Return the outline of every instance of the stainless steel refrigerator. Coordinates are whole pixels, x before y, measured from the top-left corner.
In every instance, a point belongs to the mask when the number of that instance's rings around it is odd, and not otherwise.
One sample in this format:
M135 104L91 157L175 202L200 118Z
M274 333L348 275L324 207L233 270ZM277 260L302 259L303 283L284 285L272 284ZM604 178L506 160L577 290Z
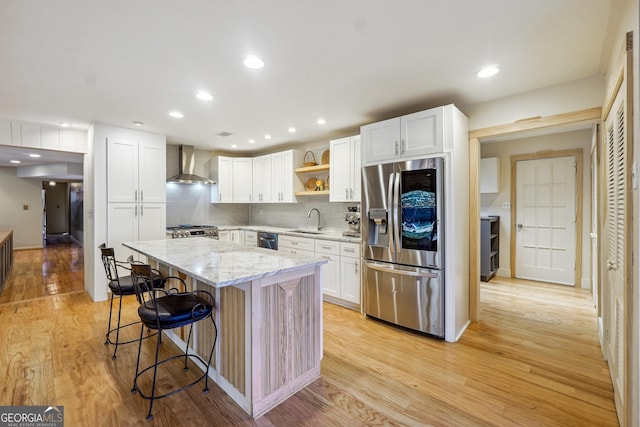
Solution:
M363 205L362 212L364 311L367 315L439 337L444 337L444 241L443 171L444 165L443 158L430 158L364 167L362 171L362 189Z

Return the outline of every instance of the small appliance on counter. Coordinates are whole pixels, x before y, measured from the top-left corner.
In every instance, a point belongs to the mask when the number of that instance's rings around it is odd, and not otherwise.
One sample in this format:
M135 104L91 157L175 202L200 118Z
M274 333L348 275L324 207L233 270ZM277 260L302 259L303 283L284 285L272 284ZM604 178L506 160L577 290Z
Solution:
M349 224L349 230L342 232L343 236L352 237L361 237L360 228L360 210L358 206L351 207L347 207L347 211L344 216L345 221Z

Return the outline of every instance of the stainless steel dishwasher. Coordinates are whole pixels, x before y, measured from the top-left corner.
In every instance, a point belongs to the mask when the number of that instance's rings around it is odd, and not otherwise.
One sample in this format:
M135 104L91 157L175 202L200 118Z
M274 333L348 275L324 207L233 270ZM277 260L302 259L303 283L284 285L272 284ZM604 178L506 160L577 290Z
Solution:
M278 235L275 233L262 232L258 232L258 237L257 246L259 247L271 249L278 250Z

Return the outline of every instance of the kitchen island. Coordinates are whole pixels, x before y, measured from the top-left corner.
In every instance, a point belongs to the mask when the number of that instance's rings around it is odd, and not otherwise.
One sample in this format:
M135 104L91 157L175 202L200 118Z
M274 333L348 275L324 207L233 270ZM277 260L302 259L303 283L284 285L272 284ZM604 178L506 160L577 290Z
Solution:
M178 275L184 278L190 288L210 291L215 297L215 319L219 333L209 376L248 413L256 419L319 377L322 354L322 298L320 281L321 267L327 261L294 254L285 254L261 248L252 248L202 237L186 239L173 239L122 243L127 247L146 257L151 265L167 275ZM206 359L215 335L212 325L206 322L195 325L193 350ZM184 350L185 344L185 330L166 334Z

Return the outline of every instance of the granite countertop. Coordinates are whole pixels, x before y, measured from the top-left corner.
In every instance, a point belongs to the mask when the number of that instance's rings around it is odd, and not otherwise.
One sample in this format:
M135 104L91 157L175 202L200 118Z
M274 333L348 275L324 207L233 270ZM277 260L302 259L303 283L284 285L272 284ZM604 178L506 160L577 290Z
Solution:
M216 287L222 287L241 283L327 263L327 259L313 258L302 255L284 253L262 248L255 248L228 242L221 242L214 239L203 237L196 237L188 239L174 239L128 242L122 244L127 247L163 264L170 266L200 281Z
M226 226L218 226L219 230L238 230L259 231L299 237L304 237L314 239L318 239L339 241L355 243L361 243L361 238L357 237L342 236L342 230L330 230L332 229L322 230L319 234L301 233L292 231L292 227L288 228L268 226L252 225L234 226L228 225ZM311 228L310 231L314 231Z

